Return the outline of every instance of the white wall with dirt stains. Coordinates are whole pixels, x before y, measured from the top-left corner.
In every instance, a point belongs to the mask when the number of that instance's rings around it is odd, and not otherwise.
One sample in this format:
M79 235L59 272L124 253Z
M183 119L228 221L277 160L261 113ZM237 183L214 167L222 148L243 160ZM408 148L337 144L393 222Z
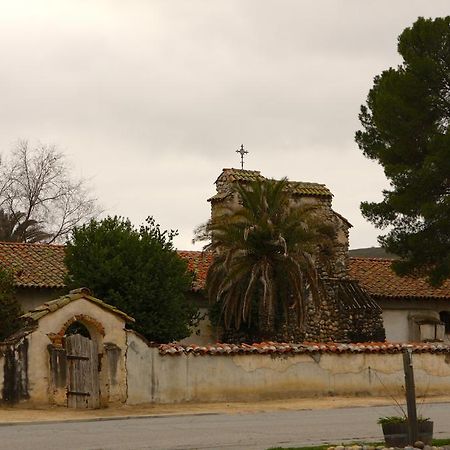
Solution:
M127 368L128 380L128 404L152 403L242 401L335 395L351 395L386 396L395 394L402 400L404 379L402 354L368 353L357 354L309 353L289 355L281 354L196 355L192 354L160 355L158 348L149 346L137 335L128 332ZM417 391L417 395L434 395L443 394L450 391L450 355L414 352L413 358Z
M76 316L82 315L97 321L103 328L103 334L94 328L91 323L80 320L88 329L92 337L97 343L101 361L100 381L101 387L101 395L103 402L126 402L126 369L125 364L126 338L123 319L92 302L84 298L80 298L70 302L62 308L49 313L40 319L36 330L30 333L27 337L29 346L28 351L28 384L31 404L66 404L65 389L59 391L52 389L49 352L48 348L52 343L50 336L59 333L66 323L70 322ZM112 361L108 361L108 353L104 344L114 345L120 353L120 357L114 359L117 366L113 372Z

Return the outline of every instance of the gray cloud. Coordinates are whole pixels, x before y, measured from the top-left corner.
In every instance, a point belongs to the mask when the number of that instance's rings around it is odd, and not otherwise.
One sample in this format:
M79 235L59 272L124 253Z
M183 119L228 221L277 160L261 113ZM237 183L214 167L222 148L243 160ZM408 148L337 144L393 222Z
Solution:
M0 151L8 151L19 137L57 144L72 158L75 171L91 179L97 195L109 213L129 216L136 224L152 213L165 228L179 228L178 247L189 248L193 228L209 216L208 197L214 192L213 182L223 167L238 167L239 159L234 152L242 142L249 150L246 167L260 170L268 176L323 182L334 191L334 206L354 224L350 242L353 247L375 245L378 232L358 213L361 199L378 200L387 184L380 167L362 156L352 138L359 126L357 115L376 74L401 62L396 52L396 37L420 15L435 16L448 14L448 1L404 0L362 1L358 0L284 1L243 0L113 1L87 0L46 1L42 0L9 2L0 0L0 50L2 66L0 73Z

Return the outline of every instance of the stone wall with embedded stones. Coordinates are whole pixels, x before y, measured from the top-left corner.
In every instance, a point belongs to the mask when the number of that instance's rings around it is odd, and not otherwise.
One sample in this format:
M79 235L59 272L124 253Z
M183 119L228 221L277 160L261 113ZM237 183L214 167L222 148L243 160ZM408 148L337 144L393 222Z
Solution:
M385 341L385 334L381 309L373 305L363 302L356 308L349 308L340 301L338 294L338 281L348 279L349 255L349 229L351 225L341 216L332 210L331 197L293 195L291 199L291 208L298 208L309 205L315 207L315 214L321 222L328 224L334 229L334 235L327 246L317 251L315 258L323 284L325 295L318 305L311 300L307 307L304 331L300 331L294 317L289 319L289 324L279 331L279 335L274 337L281 341L300 342L304 340L324 342L332 341L345 342ZM211 214L212 218L225 214L229 209L233 210L239 208L239 198L235 192L211 202ZM222 334L222 341L229 342L249 341L252 337L243 332L228 331ZM232 191L232 187L227 181L225 177L219 177L216 184L218 194L225 194Z
M322 300L318 305L311 301L308 306L305 333L297 337L307 341L326 342L332 341L337 342L377 342L385 340L385 334L381 309L370 304L363 304L359 307L350 306L343 303L338 297L339 280L322 279L327 294L327 298Z

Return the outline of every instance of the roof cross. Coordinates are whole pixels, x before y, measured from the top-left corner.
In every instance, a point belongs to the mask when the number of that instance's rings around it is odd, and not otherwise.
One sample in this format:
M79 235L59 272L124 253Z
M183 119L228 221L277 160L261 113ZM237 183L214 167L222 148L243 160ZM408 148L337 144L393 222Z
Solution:
M240 148L241 149L236 150L236 153L239 153L241 156L241 169L245 168L244 167L244 155L249 153L248 151L244 150L244 148L243 143Z

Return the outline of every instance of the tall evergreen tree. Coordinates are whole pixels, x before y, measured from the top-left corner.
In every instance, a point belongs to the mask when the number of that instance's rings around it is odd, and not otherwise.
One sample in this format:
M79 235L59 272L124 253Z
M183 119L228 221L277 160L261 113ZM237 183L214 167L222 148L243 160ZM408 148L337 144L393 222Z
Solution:
M380 162L392 188L383 192L384 198L381 202L363 202L361 206L362 214L379 228L393 227L388 233L378 238L385 249L400 256L402 260L394 262L394 269L400 274L409 273L427 275L432 283L439 284L450 276L450 53L450 16L443 18L429 19L419 18L411 27L404 30L398 39L398 51L403 58L403 63L396 68L390 68L377 77L359 116L363 129L356 133L356 141L366 157Z

